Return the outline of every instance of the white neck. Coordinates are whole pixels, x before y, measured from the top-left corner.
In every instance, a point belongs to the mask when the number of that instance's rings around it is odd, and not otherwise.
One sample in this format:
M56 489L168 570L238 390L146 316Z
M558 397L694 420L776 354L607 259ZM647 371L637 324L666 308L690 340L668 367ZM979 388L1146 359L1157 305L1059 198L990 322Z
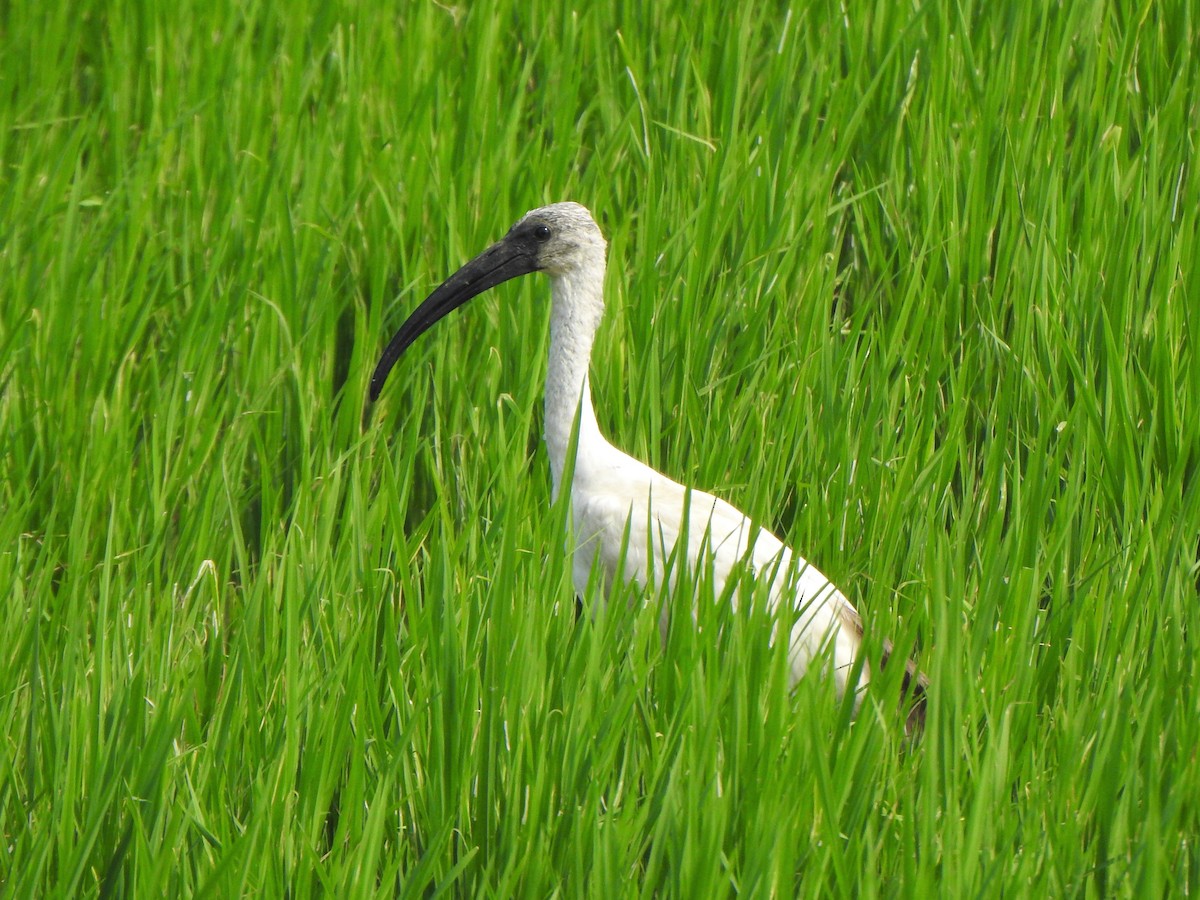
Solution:
M602 251L566 273L552 276L552 297L549 356L545 392L545 438L551 466L553 496L557 498L566 464L572 429L578 412L579 426L577 462L585 458L584 448L598 449L606 444L599 431L591 399L588 381L588 368L594 339L603 311L604 258Z

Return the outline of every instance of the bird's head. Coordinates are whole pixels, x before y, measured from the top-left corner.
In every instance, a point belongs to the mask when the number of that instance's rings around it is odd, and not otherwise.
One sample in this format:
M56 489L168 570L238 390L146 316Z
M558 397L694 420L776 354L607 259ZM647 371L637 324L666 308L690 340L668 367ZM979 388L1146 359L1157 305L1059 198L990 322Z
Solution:
M588 210L580 204L567 201L531 210L515 223L501 243L513 242L526 248L534 262L534 269L555 276L567 275L599 257L602 262L606 247L603 236Z
M505 236L462 267L429 295L401 326L387 346L372 376L369 397L376 400L392 367L406 349L439 320L474 297L499 284L524 274L542 271L553 277L568 277L598 264L602 269L606 245L603 236L588 210L577 202L562 202L531 210L515 223Z

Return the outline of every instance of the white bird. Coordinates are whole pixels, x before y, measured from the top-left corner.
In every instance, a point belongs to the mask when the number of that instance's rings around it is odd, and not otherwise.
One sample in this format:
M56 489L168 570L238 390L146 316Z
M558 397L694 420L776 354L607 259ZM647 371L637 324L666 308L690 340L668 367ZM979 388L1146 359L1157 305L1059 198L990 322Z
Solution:
M795 617L790 636L789 661L793 687L816 659L826 660L840 698L848 688L858 693L871 678L870 667L863 662L854 685L849 684L863 640L862 620L848 599L817 569L730 504L701 491L688 489L614 447L599 432L587 377L594 338L602 317L607 244L587 208L573 202L562 202L529 211L501 239L451 276L410 315L389 343L370 380L370 398L375 400L398 357L436 322L472 298L505 281L531 272L546 272L551 282L550 346L545 391L545 439L552 473L552 495L556 499L568 472L573 533L573 581L582 598L595 564L610 578L618 571L644 588L653 587L665 572L682 535L686 560L690 572L711 571L713 589L720 595L736 565L748 568L750 577L769 581L764 587L772 612L782 603L791 604ZM904 681L914 700L908 723L915 728L923 718L926 681L909 660ZM567 463L575 420L579 422L573 470ZM885 641L882 664L892 648Z

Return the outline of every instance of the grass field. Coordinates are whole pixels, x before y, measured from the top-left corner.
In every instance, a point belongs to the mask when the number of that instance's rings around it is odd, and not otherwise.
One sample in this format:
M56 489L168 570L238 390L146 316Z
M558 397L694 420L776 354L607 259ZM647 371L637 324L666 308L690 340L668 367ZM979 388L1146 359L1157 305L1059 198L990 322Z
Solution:
M1183 896L1200 893L1200 586L1200 247L1200 26L1192 2L719 4L498 2L466 4L80 1L0 4L0 584L9 586L0 611L0 883L6 896L572 897ZM886 672L853 722L819 679L792 692L760 617L702 610L706 628L657 637L658 598L578 619L540 431L548 288L537 278L506 285L442 325L405 355L377 405L366 403L368 375L390 333L426 292L531 207L569 197L592 208L609 240L608 311L591 369L599 420L613 442L679 480L716 492L769 525L846 589L873 634L914 652L933 681L924 739L907 746Z

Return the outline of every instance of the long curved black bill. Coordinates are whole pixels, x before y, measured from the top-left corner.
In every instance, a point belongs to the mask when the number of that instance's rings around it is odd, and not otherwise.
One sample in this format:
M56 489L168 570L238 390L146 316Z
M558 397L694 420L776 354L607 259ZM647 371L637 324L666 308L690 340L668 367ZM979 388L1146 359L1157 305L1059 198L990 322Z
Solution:
M373 373L368 394L372 401L376 400L393 366L406 349L438 321L479 294L505 281L537 270L536 255L523 242L506 239L493 245L465 265L438 287L416 308L391 339Z

